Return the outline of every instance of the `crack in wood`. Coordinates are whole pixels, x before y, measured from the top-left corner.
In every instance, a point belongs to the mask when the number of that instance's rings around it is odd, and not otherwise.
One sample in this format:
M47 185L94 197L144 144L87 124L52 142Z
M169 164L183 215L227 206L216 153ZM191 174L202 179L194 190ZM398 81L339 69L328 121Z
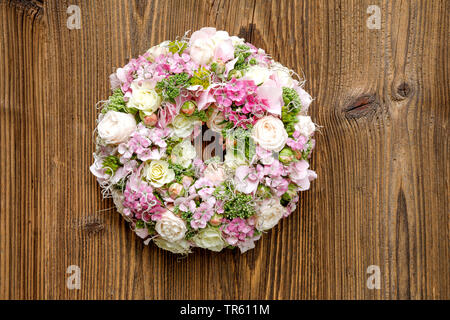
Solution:
M344 109L345 116L350 119L362 118L374 113L379 107L379 103L378 103L375 95L364 95L357 98Z

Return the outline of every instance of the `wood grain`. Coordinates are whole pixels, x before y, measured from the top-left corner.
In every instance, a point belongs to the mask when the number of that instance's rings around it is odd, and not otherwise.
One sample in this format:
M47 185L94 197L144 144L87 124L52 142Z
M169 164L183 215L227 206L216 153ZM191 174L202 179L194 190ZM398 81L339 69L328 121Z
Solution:
M450 103L448 44L450 2L445 0L427 1L348 0L286 1L200 1L188 0L128 1L106 0L89 2L80 0L50 1L0 0L0 186L0 299L449 299L449 153L448 126ZM273 55L275 59L306 76L306 88L316 98L311 108L313 120L322 126L311 164L319 176L309 191L301 194L300 209L261 239L255 249L243 255L229 251L219 254L198 250L183 260L154 246L145 247L112 208L112 200L102 200L100 190L89 170L94 149L92 136L97 112L94 104L108 96L108 74L152 45L203 26L213 26L244 37ZM67 290L65 269L70 265L81 266L81 290ZM382 16L381 30L371 30L366 27L367 6L380 5ZM72 4L80 5L82 13L81 29L68 30L66 8ZM381 267L381 290L369 290L366 284L370 264Z

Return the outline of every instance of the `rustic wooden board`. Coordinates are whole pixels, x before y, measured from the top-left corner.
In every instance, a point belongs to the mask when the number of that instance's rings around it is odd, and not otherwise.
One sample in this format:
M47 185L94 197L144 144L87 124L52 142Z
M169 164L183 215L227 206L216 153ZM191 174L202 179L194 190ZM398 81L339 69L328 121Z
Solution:
M326 0L308 1L198 1L172 0L148 1L83 1L79 0L51 1L0 0L0 187L0 299L31 299L98 299L209 299L448 299L450 285L449 226L449 144L448 139L449 101L449 1ZM92 137L97 111L94 103L108 96L108 74L152 45L203 26L213 26L244 37L273 55L275 59L304 74L308 81L305 87L316 99L311 108L313 119L323 126L311 164L320 176L301 197L299 210L262 238L255 249L243 255L236 251L217 254L198 250L184 259L143 244L112 209L112 200L103 200L95 179L89 172L94 146ZM81 269L81 290L66 289L66 267L77 264ZM81 7L81 29L68 30L66 8L73 3ZM381 29L369 30L366 25L368 5L381 7L382 20ZM370 264L381 267L381 290L369 290L366 284Z

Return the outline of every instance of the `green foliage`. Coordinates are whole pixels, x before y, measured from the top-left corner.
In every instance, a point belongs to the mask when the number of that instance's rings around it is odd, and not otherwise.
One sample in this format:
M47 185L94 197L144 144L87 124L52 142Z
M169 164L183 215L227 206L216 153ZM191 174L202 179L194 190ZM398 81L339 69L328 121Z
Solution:
M207 115L205 110L200 110L202 111L197 110L196 109L192 115L194 117L196 117L203 122L206 122L208 119Z
M306 150L305 148L302 152L302 160L307 160L309 155L311 152L313 148L313 144L311 138L309 141L308 139Z
M111 96L109 97L108 101L101 111L104 114L111 110L113 111L136 114L137 110L133 108L129 108L126 106L126 102L124 100L124 95L120 88L115 90Z
M113 155L109 155L111 156L108 156L103 160L102 167L106 169L106 172L107 174L112 176L117 170L121 165L121 164L118 157Z
M238 58L235 64L234 69L237 70L242 70L248 68L248 64L247 59L251 54L250 49L251 48L245 45L238 45L235 47L234 58Z
M300 111L302 106L301 101L299 97L297 92L294 89L286 87L283 87L283 91L282 96L284 103L285 106L289 106L291 110L293 108L298 109L298 111Z
M222 200L226 200L224 206L224 216L228 219L233 219L239 217L243 219L247 219L255 214L255 210L253 202L253 197L250 195L235 191L231 185L223 184L221 186L217 187L213 194L217 199Z
M181 55L187 47L189 45L186 43L188 42L175 40L176 41L171 41L169 44L169 51L174 54L177 53Z
M183 166L177 164L173 164L170 160L169 162L169 168L173 169L175 173L175 178L176 182L181 183L182 183L182 180L183 176L187 176L194 177L195 173L194 169L193 168L191 164L188 168L184 168Z
M171 76L166 79L159 81L156 85L156 91L161 95L163 99L168 100L174 102L175 98L179 96L181 89L189 85L189 75L183 71L182 73L176 74Z
M190 85L199 85L206 89L209 87L210 83L210 73L206 68L202 67L195 71L193 76L189 81Z

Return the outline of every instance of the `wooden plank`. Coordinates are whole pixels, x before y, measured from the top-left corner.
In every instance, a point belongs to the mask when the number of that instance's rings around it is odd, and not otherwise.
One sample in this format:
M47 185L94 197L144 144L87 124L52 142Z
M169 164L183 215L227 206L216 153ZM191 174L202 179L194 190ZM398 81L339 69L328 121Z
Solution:
M0 182L3 189L0 195L0 299L107 299L421 299L449 299L449 151L448 140L449 96L448 61L449 1L372 1L366 0L318 1L196 1L192 0L124 1L48 1L0 0ZM213 26L244 37L273 55L275 59L305 75L307 89L316 99L311 107L313 119L322 126L311 165L320 176L309 191L302 194L299 210L262 238L255 249L243 255L236 251L217 254L198 250L183 260L154 246L145 247L113 209L112 200L102 200L99 188L89 172L94 146L92 137L97 111L94 104L108 96L108 74L154 44L183 35L186 30L196 30L203 26ZM68 265L81 266L81 290L67 290L66 284ZM78 5L81 9L81 29L69 30L66 26L68 5ZM369 290L366 285L369 265L379 265L381 270L381 290ZM367 6L377 4L381 10L381 29L367 29Z

